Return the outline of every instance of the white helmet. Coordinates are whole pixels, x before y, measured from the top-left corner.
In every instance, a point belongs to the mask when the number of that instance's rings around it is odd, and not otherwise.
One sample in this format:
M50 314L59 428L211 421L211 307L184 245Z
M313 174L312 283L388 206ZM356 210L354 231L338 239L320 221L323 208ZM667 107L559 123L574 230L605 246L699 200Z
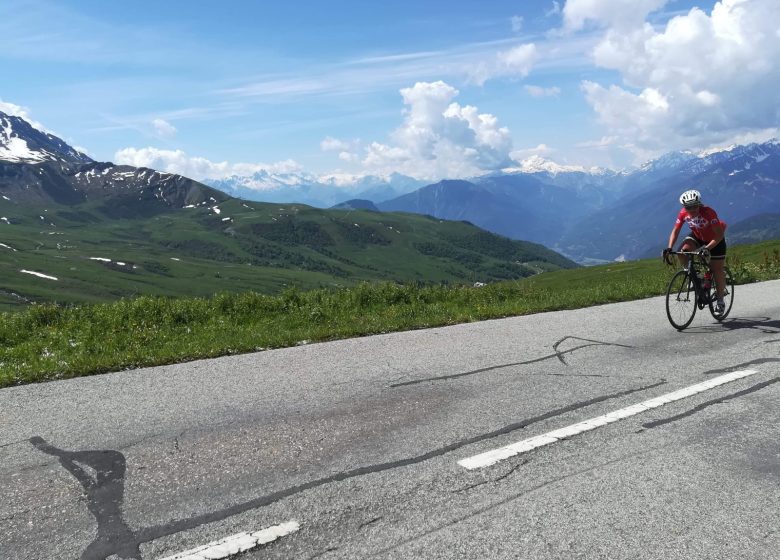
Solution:
M697 206L702 204L701 199L701 195L699 191L695 190L686 190L680 197L680 203L684 206Z

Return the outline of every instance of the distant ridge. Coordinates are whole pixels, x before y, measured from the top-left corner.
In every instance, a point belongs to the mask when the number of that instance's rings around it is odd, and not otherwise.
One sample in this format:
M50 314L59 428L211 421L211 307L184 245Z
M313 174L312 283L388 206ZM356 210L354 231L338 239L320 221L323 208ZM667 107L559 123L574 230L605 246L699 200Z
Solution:
M753 216L729 226L728 231L728 241L732 244L743 244L754 243L769 239L775 239L780 238L780 213L767 213Z
M366 210L370 211L379 212L379 209L372 201L363 199L352 199L333 206L332 209L341 210Z

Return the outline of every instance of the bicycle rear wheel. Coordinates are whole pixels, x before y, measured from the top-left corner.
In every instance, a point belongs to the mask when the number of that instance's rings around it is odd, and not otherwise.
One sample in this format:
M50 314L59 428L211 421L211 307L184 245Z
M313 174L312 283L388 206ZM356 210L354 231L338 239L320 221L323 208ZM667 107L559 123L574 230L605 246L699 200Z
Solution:
M680 331L686 328L692 321L695 315L697 307L695 288L686 270L679 270L672 278L667 289L666 302L666 308L667 316L672 326Z
M729 268L725 267L726 283L724 297L725 308L723 313L717 313L715 307L717 300L717 294L715 282L713 284L711 295L711 299L709 303L709 308L712 315L717 321L721 321L726 318L729 314L733 304L734 288L734 282Z

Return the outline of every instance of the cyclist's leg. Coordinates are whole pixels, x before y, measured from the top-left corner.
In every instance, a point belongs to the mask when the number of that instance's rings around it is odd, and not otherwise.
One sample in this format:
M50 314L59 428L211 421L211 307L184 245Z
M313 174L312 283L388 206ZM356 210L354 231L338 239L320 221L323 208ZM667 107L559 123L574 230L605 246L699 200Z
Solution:
M726 285L725 265L726 251L726 243L724 238L712 251L711 254L710 266L716 283L718 300L722 300L724 296L724 292Z
M692 236L687 236L683 241L680 247L679 251L691 252L697 250L701 246L701 242ZM687 266L689 259L688 255L678 255L679 262L684 269Z

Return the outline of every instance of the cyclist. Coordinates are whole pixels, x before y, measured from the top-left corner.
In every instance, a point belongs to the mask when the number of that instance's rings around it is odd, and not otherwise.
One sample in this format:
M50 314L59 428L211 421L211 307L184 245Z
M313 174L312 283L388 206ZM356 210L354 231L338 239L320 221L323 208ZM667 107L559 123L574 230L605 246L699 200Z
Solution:
M696 190L686 190L680 197L680 202L683 206L678 215L674 226L669 237L667 248L663 252L663 257L666 262L679 235L683 223L687 223L692 233L684 239L680 250L689 252L696 251L704 258L710 260L710 266L716 283L717 297L715 311L720 314L725 310L724 289L726 283L725 272L726 245L725 236L726 223L719 219L716 212L711 208L703 205L700 192ZM681 264L684 268L688 263L688 255L678 255Z

